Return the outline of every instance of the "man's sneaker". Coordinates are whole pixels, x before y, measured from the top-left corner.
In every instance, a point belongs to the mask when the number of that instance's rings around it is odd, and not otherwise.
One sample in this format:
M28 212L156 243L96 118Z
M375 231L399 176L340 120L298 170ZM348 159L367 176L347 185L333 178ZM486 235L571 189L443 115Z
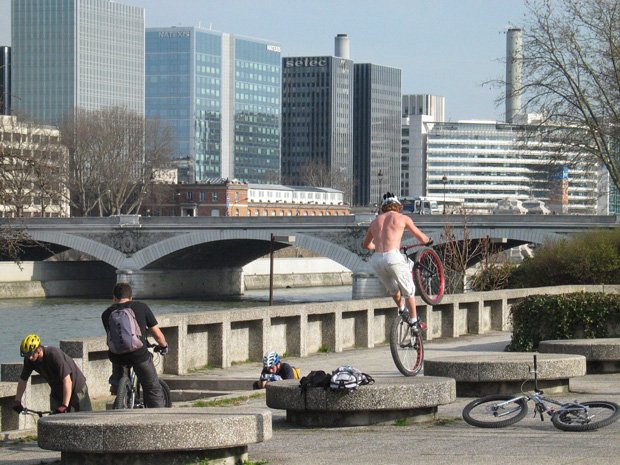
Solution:
M413 331L418 332L423 331L427 329L427 325L426 323L421 321L418 318L418 320L411 323L410 323L413 330Z

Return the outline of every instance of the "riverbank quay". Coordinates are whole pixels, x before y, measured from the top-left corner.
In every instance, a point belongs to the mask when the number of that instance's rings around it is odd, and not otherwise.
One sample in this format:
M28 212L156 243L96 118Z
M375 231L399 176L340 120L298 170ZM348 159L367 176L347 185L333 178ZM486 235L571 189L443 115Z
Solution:
M206 367L228 369L235 365L261 361L264 353L273 350L291 357L304 358L325 352L340 353L354 349L369 349L388 343L391 325L397 314L392 298L385 298L244 308L221 311L158 315L159 326L165 335L171 350L158 366L158 372L167 375L184 375ZM439 305L429 306L417 297L417 312L429 326L422 336L428 342L438 339L453 339L510 330L510 308L528 295L559 294L582 291L597 292L618 292L620 286L592 286L574 285L446 295ZM111 369L104 336L60 341L59 347L73 358L86 376L91 396L95 398L108 395L108 379ZM33 383L29 383L24 398L31 408L39 410L46 409L48 394L47 387L37 376L33 376ZM27 428L23 418L16 419L10 410L11 396L0 393L0 406L2 413L0 417L0 431ZM2 363L0 367L0 382L16 383L23 363Z
M23 298L68 297L92 297L108 298L112 288L116 282L118 276L109 265L99 261L48 261L38 262L26 261L18 264L13 262L0 262L0 299ZM351 271L332 260L322 257L306 257L302 258L278 257L273 263L273 289L352 285L353 280ZM246 291L264 289L269 289L271 271L269 258L260 258L242 267L240 288L242 296Z
M619 422L596 431L585 433L567 433L555 429L547 417L544 422L530 415L516 425L495 430L470 427L461 418L462 409L472 398L457 398L454 403L438 407L438 420L430 423L411 424L391 422L372 426L334 428L306 428L289 426L285 420L285 412L271 409L273 421L273 436L269 441L249 446L249 455L254 462L272 465L300 465L306 463L317 465L394 465L408 463L415 464L464 465L521 465L583 463L595 463L599 465L617 465L620 461ZM283 360L301 368L304 373L318 369L328 370L344 364L350 364L376 377L399 376L393 362L387 345L372 348L347 350L339 353L320 353L305 357L288 357ZM510 332L492 332L484 335L468 335L455 339L442 338L429 341L426 346L426 358L502 351L510 341ZM571 380L571 393L555 396L567 400L608 400L620 403L620 374L588 375ZM0 465L12 465L59 464L60 453L40 449L34 441L0 443ZM257 378L261 363L248 363L225 368L203 370L183 377ZM265 407L265 397L250 398L234 408Z

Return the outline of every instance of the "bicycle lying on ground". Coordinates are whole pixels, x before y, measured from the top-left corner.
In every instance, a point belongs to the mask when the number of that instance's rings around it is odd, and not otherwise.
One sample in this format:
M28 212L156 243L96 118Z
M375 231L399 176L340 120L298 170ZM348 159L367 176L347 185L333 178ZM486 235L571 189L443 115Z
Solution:
M525 380L522 385L522 395L517 396L503 395L491 395L474 400L463 408L463 418L469 425L485 428L500 428L514 424L523 419L528 413L528 401L534 401L534 415L539 414L542 422L545 414L549 415L554 426L560 430L576 432L594 430L614 423L620 416L620 407L615 403L607 401L567 402L562 402L543 396L544 392L537 387L537 358L534 354L534 369L529 371L534 375L534 393L527 393L523 391L523 387L530 379Z
M421 243L405 246L400 249L407 257L411 264L412 276L416 289L423 300L430 305L435 305L439 303L443 296L445 284L442 264L436 252L430 247L432 240L427 243ZM395 317L390 330L390 349L395 365L404 376L413 376L419 373L422 368L424 356L423 341L419 331L413 326L408 323L409 312ZM411 254L406 254L410 248L422 248Z
M146 407L143 397L143 392L137 376L132 366L124 366L124 373L119 383L115 400L113 405L113 409L134 409ZM165 407L172 407L170 387L160 378L159 382L163 390L165 402ZM157 356L155 365L159 364L158 363L161 356L161 346L147 342L147 348L153 348L152 357L156 352Z

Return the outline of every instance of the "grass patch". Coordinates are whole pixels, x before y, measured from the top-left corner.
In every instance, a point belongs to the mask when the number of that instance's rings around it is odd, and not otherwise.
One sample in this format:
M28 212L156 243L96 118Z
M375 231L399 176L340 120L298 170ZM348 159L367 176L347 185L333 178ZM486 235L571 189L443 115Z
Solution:
M408 418L399 418L401 419L396 419L394 422L394 426L408 426L410 423Z
M247 396L243 396L227 398L208 400L201 400L197 401L192 404L193 407L217 407L236 406L241 405L247 402L248 400L253 399L264 397L264 393L261 392Z
M0 442L0 447L3 447L3 445L10 444L17 444L24 443L35 442L39 439L37 435L29 435L27 436L26 436L14 439L3 441Z
M435 420L433 423L434 426L451 426L458 423L462 421L463 420L459 417L454 417L450 418L443 418Z
M330 348L326 346L323 345L319 347L318 352L321 353L328 353L330 352Z

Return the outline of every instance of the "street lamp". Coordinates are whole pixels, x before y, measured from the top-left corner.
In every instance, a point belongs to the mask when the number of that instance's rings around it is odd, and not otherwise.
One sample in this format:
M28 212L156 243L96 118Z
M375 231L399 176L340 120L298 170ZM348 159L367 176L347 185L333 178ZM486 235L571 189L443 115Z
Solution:
M381 197L383 193L382 186L382 182L384 174L383 173L381 169L379 169L377 176L377 177L379 181L379 204L381 204L382 197Z
M273 306L273 286L274 264L274 244L276 241L281 242L285 242L291 244L295 243L295 236L277 236L271 233L270 238L270 266L269 289L269 306Z
M442 178L443 188L443 213L445 216L446 212L446 185L448 181L447 175L446 177L445 174Z

